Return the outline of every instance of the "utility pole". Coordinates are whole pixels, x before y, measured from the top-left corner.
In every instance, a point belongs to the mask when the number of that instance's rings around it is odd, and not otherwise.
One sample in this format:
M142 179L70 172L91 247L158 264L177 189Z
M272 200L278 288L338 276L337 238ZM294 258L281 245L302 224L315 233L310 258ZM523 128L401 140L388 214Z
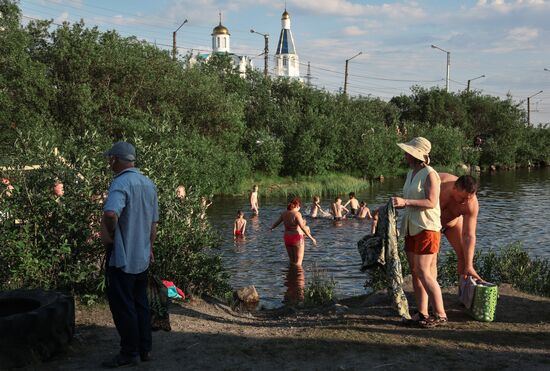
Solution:
M449 92L450 71L450 52L441 48L437 46L432 44L431 47L437 49L446 53L447 54L446 73L446 92Z
M183 23L173 32L173 44L172 53L173 59L175 62L177 54L176 35L177 31L185 24L189 21L186 18Z
M529 126L530 124L530 99L535 96L543 92L543 90L540 90L540 91L528 97L527 98L527 122Z
M264 36L265 47L264 45L264 77L266 77L267 79L268 73L268 69L269 49L269 36L270 35L266 34Z
M253 29L252 28L249 32L258 34L264 37L264 75L267 79L268 73L268 69L269 49L269 34L266 33L266 34L258 32Z
M308 60L307 74L305 78L307 82L306 83L306 84L309 88L311 85L311 79L312 79L310 66L310 62Z
M466 90L468 94L470 90L470 82L477 79L485 77L485 75L480 75L482 76L479 76L475 78L467 80L467 88Z
M349 61L358 56L362 54L362 52L359 52L359 53L350 58L345 60L345 76L343 94L346 95L347 95L348 74L348 71Z

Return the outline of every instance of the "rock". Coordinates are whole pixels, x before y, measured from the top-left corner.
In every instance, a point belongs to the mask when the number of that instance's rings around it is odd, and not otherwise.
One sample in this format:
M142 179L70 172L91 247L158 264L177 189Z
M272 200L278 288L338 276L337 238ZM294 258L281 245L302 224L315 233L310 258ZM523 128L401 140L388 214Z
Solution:
M476 165L474 168L474 171L478 173L482 171L481 170L480 166Z
M496 171L497 169L495 165L490 165L490 171Z
M465 164L460 164L459 166L461 170L463 170L465 172L469 172L470 170L470 166L469 166Z
M239 300L242 302L247 304L258 303L260 299L258 294L255 288L256 287L252 285L250 286L249 286L238 289L234 292L234 296Z

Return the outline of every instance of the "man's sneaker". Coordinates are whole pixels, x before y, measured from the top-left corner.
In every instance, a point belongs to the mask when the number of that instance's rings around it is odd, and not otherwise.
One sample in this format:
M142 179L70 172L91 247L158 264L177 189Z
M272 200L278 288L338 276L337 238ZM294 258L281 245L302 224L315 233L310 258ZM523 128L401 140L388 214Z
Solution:
M105 368L119 368L136 366L138 364L138 360L137 357L134 357L121 354L118 354L113 358L109 360L102 362L102 366Z
M152 357L151 358L151 353L149 350L148 352L144 352L140 353L140 358L142 362L146 362L151 361Z

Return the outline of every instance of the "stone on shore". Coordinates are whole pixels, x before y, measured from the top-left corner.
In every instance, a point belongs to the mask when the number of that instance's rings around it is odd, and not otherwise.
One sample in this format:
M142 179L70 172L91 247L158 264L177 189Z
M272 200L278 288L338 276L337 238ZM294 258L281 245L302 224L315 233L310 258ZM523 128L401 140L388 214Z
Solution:
M260 299L257 290L256 290L254 285L250 285L252 286L249 286L238 289L234 292L234 296L240 300L242 302L247 304L258 303Z

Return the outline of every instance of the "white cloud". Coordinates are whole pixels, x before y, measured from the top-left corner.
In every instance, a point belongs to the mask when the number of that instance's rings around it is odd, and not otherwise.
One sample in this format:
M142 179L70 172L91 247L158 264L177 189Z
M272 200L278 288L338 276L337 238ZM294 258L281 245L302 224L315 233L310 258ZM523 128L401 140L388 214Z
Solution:
M342 35L347 36L360 36L366 34L366 30L364 30L356 26L347 26L349 27L345 27L342 31Z
M508 32L503 39L495 43L493 47L485 50L489 52L500 53L504 53L535 48L534 42L538 38L539 34L539 30L535 28L529 27L516 27L508 31Z
M54 23L56 23L60 24L64 22L69 20L69 14L67 11L63 11L58 17L54 19Z
M493 11L498 13L505 14L522 9L534 8L549 7L549 4L543 0L516 0L512 1L502 0L478 0L477 4L475 5L474 10L486 10Z
M537 38L539 34L539 30L535 28L525 27L516 27L509 31L507 38L509 41L525 42L533 40Z
M425 18L427 14L424 9L419 6L415 1L410 1L391 3L386 3L379 5L373 5L365 4L348 0L291 0L292 6L316 14L353 17L368 16L379 16L397 19L421 19Z

